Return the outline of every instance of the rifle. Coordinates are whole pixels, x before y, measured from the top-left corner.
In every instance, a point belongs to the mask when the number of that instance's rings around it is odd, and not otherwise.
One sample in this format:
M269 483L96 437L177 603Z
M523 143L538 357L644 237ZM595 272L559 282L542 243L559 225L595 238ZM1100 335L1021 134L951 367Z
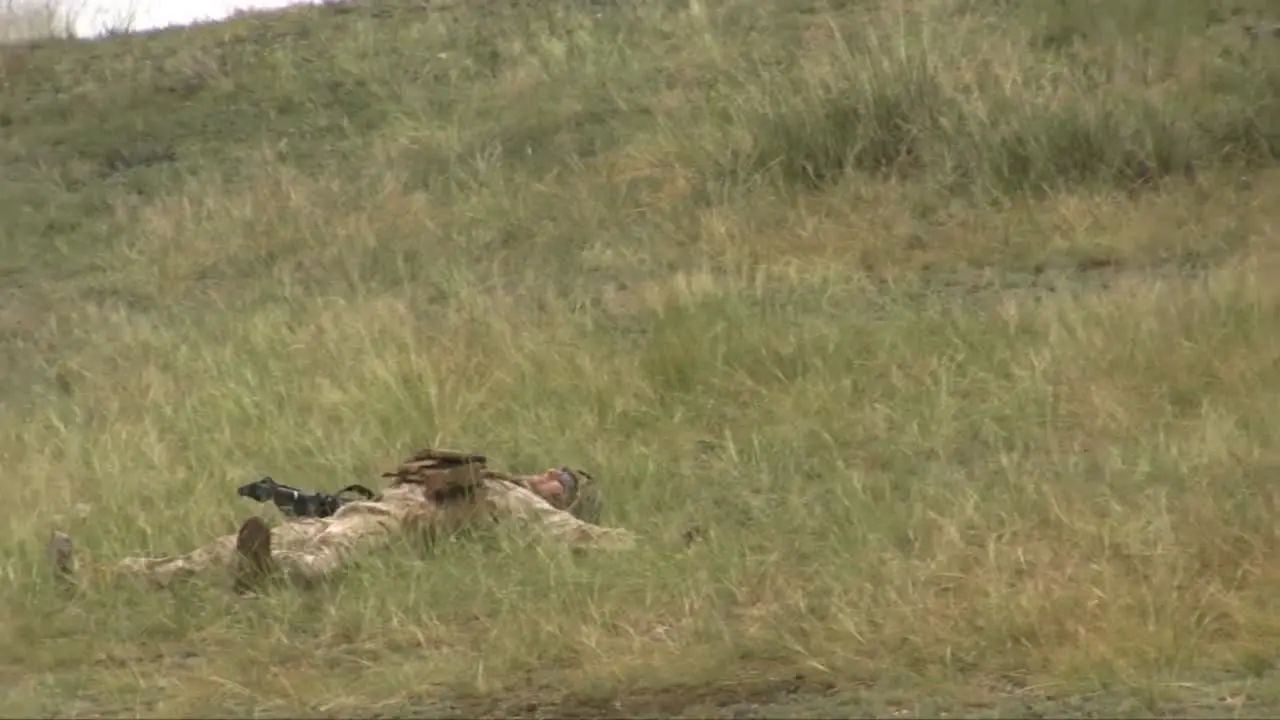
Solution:
M249 498L261 503L272 501L286 516L298 518L322 518L331 516L341 507L354 499L345 494L354 493L360 495L369 500L374 500L377 495L364 486L356 484L348 486L335 494L309 492L290 486L278 483L268 476L261 479L241 486L237 490L237 496Z

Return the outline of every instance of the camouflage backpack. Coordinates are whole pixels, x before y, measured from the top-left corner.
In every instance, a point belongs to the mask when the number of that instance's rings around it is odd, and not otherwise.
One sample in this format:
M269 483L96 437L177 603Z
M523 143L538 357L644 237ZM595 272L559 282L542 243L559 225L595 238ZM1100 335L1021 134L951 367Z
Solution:
M403 462L394 471L383 473L383 477L393 479L392 485L413 484L424 486L428 496L437 502L444 503L472 497L482 484L482 480L489 474L485 466L487 459L480 455L428 448L417 452Z

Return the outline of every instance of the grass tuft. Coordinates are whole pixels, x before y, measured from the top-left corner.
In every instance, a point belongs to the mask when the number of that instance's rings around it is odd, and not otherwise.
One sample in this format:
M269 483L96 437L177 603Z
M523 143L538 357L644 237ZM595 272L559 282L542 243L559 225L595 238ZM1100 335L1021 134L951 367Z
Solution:
M1146 24L1119 11L1119 27L1094 28L1108 43L1125 42L1122 54L1082 38L1045 45L1035 39L1035 24L1015 26L1002 38L989 35L995 17L926 5L921 13L900 12L845 28L816 25L809 30L810 48L796 68L751 103L749 160L734 162L755 172L774 172L788 185L815 188L857 172L930 179L953 192L968 190L982 197L1008 197L1078 185L1131 188L1224 162L1270 164L1277 153L1276 77L1268 52L1245 54L1238 49L1239 39L1201 34L1197 43L1170 38L1171 22ZM1084 20L1073 13L1039 22L1076 37ZM949 24L954 37L942 42L935 35ZM1220 55L1207 66L1201 62L1206 51Z

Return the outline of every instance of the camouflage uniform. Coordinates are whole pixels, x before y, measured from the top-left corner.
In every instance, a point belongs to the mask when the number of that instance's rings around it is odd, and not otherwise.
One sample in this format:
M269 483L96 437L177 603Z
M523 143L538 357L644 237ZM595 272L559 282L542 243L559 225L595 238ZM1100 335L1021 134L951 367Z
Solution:
M558 470L570 486L560 508L529 489L534 478L507 475L484 468L482 457L446 471L469 476L465 497L443 498L437 489L423 483L422 467L411 458L396 472L385 474L397 478L376 500L348 502L329 517L293 519L271 530L257 517L249 518L236 535L223 536L200 548L180 556L134 557L91 569L94 575L137 577L162 585L212 569L231 571L238 587L247 588L264 576L277 574L302 585L317 583L338 571L356 552L383 545L398 538L425 545L486 521L515 524L535 534L581 549L623 550L634 546L634 534L622 529L602 527L583 519L598 511L596 490L586 472ZM74 570L69 536L56 532L49 546L59 576L68 578ZM439 468L427 467L428 475L434 477ZM425 451L414 457L433 456L436 451Z

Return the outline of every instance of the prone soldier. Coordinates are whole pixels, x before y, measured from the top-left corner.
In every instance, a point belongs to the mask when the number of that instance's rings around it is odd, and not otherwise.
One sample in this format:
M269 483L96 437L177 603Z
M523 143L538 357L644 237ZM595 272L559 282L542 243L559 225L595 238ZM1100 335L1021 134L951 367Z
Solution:
M581 549L623 550L635 546L635 536L627 530L596 525L599 495L590 474L563 467L535 475L510 475L489 469L483 456L427 449L413 455L387 476L393 480L383 493L367 499L340 498L336 495L311 496L267 479L240 488L241 495L264 501L274 494L276 503L292 517L272 530L262 518L254 515L243 523L236 534L223 536L187 554L153 557L132 557L91 568L91 576L143 578L161 586L210 570L228 571L238 592L250 591L275 576L306 587L331 577L356 555L400 538L427 544L486 522L518 524L531 533ZM64 582L74 582L76 567L71 537L55 530L48 546L57 579ZM317 512L301 512L296 508L323 508Z

